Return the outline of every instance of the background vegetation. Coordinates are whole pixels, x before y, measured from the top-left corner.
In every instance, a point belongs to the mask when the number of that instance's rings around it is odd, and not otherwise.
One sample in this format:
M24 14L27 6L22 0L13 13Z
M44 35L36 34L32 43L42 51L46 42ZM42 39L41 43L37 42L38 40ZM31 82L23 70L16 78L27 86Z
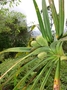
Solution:
M27 30L26 17L25 15L20 13L20 12L11 11L11 12L7 9L3 9L3 7L0 11L0 50L1 50L5 49L9 47L22 46L26 46L30 36Z

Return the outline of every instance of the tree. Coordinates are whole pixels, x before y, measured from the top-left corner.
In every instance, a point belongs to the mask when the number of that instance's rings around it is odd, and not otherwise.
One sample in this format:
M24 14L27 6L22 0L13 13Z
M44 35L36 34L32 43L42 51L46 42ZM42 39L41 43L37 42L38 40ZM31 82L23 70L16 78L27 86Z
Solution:
M9 47L22 46L26 46L29 38L30 36L29 32L27 30L26 16L23 14L19 12L11 11L11 12L7 9L3 9L3 7L0 11L0 51Z
M21 3L21 0L0 0L0 4L3 5L9 4L9 6L12 6L14 4L18 5L20 1Z
M66 36L64 36L64 0L59 0L59 15L57 14L56 9L54 4L54 0L48 0L49 2L52 13L53 21L54 21L55 29L56 33L54 37L52 34L52 32L50 26L48 14L46 3L46 1L44 0L42 0L42 7L43 15L43 19L42 19L38 6L36 2L36 0L33 0L34 5L36 12L39 23L41 34L42 32L42 36L38 36L35 40L31 42L31 47L22 47L12 48L5 50L1 52L0 53L1 54L7 52L28 52L28 54L26 56L22 57L15 62L15 64L14 64L7 69L4 74L1 75L1 80L5 77L7 73L13 69L14 70L15 73L14 73L11 74L13 75L10 79L14 78L15 75L15 79L14 79L15 81L23 70L26 70L25 68L29 68L27 70L28 70L23 76L20 81L18 81L16 82L13 90L21 89L24 90L28 89L31 90L42 90L46 89L46 84L49 79L50 79L49 77L50 75L55 73L54 81L53 90L60 90L60 74L61 62L64 62L62 61L67 60L67 56L65 52L64 51L62 46L64 41L66 40ZM15 68L18 68L19 65L20 67L20 69L17 69ZM17 70L16 73L15 70L12 68L14 68ZM9 80L8 78L8 80L7 83ZM22 61L22 65L21 63Z

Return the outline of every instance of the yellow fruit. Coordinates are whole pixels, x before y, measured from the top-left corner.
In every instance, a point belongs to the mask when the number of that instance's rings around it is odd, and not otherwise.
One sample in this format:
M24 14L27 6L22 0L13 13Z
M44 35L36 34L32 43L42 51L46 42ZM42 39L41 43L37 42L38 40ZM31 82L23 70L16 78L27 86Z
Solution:
M32 41L31 44L31 46L35 47L39 47L40 46L36 41Z
M47 40L42 37L40 34L39 36L37 36L36 40L40 45L41 46L48 46L48 44Z
M40 59L44 59L47 55L47 53L46 52L42 52L38 54L38 58Z

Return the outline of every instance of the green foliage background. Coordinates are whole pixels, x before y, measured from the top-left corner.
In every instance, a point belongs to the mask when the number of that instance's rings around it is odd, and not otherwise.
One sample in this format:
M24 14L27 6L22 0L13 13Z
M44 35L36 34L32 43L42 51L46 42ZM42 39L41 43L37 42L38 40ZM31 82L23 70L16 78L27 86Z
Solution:
M30 37L30 35L27 30L26 17L25 15L20 13L20 12L11 11L11 12L7 9L3 9L3 7L0 11L0 50L2 50L6 48L18 46L27 46L28 41Z

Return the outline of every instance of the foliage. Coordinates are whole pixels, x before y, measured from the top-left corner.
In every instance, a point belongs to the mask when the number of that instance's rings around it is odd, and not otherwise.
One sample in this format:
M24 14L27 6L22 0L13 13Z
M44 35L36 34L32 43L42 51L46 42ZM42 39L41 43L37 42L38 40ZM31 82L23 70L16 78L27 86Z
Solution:
M11 12L7 9L3 9L3 7L0 11L0 51L6 48L18 46L26 46L27 44L27 42L30 36L27 30L26 17L25 15L20 13L20 12L11 11Z
M63 47L62 47L64 40L67 40L64 37L64 2L63 0L59 0L59 15L57 14L56 9L54 4L54 0L48 0L49 2L52 13L52 15L54 22L56 34L53 37L52 33L49 20L47 9L46 2L45 0L42 0L42 4L43 18L41 16L38 6L36 2L36 0L33 0L34 5L37 15L38 20L39 22L40 30L42 34L42 36L37 36L35 40L31 42L31 47L20 47L10 48L5 50L1 52L0 53L1 54L6 53L4 52L24 52L25 54L25 56L21 56L24 54L22 53L22 54L19 58L15 58L15 63L9 67L7 67L7 70L4 70L4 73L2 69L0 69L1 71L1 78L0 76L1 82L1 87L6 86L6 85L8 82L13 80L14 86L13 90L49 90L50 84L53 84L53 83L49 82L49 80L53 80L51 81L54 82L53 88L53 90L59 90L64 88L63 85L60 89L60 82L64 83L62 82L63 76L64 75L59 73L62 72L62 68L61 66L63 61L64 64L64 60L66 62L65 60L67 60L67 56L65 55L67 55L64 51ZM0 65L6 67L2 64L4 63L6 62L6 61L4 62ZM18 82L19 75L21 75L21 76ZM24 73L22 72L26 70L26 69L28 70ZM7 77L7 80L5 80L6 77ZM61 74L61 78L60 80L60 76ZM5 81L5 83L4 84L4 79ZM4 64L6 65L8 63ZM67 67L62 67L65 68ZM23 73L24 75L21 74ZM55 78L54 76L55 73ZM8 75L8 77L6 76ZM52 75L53 77L51 77ZM54 77L54 80L53 79Z
M9 4L10 7L14 4L18 5L20 1L21 3L21 0L20 0L0 0L0 4L3 5Z

